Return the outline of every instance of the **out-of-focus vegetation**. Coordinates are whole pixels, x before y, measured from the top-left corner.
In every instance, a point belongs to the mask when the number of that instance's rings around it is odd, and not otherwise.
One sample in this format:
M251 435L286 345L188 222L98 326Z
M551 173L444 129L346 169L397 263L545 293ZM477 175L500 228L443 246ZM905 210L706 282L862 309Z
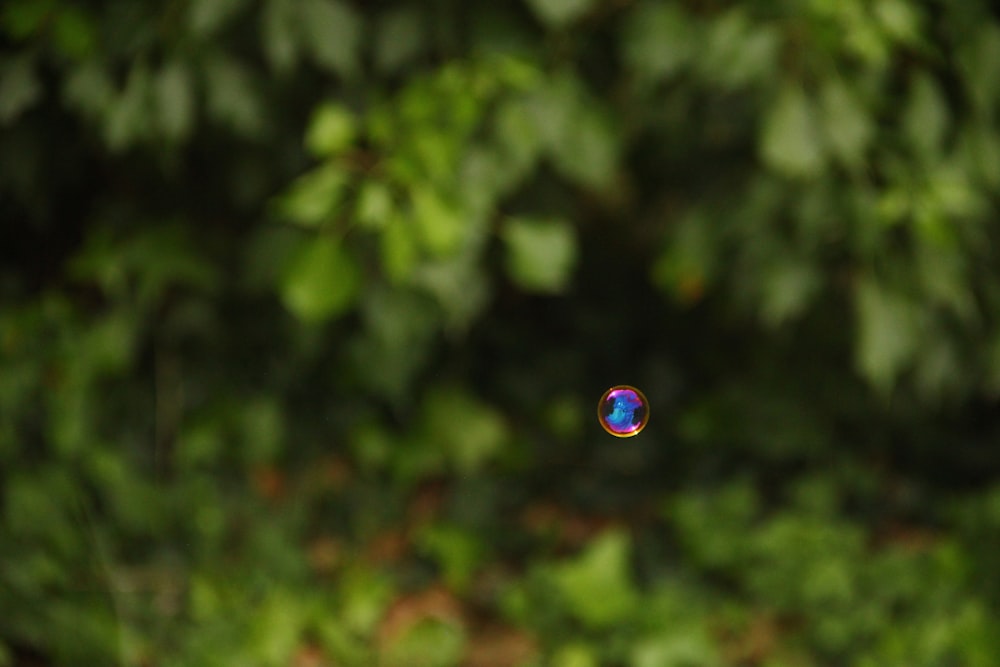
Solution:
M0 666L450 667L989 666L1000 661L1000 226L1000 20L986 0L522 1L173 0L169 2L5 0L0 18ZM594 406L603 389L635 383L652 401L652 421L639 438L616 440L597 427Z

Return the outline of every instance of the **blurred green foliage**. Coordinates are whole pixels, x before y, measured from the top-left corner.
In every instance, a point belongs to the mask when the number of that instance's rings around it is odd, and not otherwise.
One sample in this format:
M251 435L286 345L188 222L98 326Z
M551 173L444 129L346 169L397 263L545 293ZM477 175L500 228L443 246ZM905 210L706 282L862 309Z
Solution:
M587 667L994 665L1000 652L1000 417L1000 227L996 226L1000 165L1000 19L991 3L904 0L698 1L525 0L497 3L318 0L183 0L167 3L7 0L0 16L0 665ZM652 402L649 428L632 440L609 439L593 419L597 396L622 381L639 385Z

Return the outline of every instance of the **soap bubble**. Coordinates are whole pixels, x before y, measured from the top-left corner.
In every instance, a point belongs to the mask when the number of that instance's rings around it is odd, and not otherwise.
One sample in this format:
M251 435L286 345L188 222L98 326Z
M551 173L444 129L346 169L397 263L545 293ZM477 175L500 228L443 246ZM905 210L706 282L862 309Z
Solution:
M598 418L601 425L609 434L618 437L630 437L636 435L643 430L649 419L648 401L643 393L636 388L628 385L618 385L610 388L602 395L598 404Z

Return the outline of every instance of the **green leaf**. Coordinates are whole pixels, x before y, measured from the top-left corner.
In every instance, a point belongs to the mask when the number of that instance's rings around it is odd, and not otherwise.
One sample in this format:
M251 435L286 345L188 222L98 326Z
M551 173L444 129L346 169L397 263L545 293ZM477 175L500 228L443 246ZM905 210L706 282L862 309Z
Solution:
M706 282L713 278L718 261L716 256L719 251L716 228L705 212L695 208L675 223L669 243L653 265L650 273L652 281L662 289L672 292L680 303L693 303L701 298Z
M348 175L335 164L327 164L299 177L279 200L280 211L293 222L306 227L318 227L330 221L337 211L346 191L349 181Z
M773 328L781 325L801 314L809 305L819 286L819 277L815 268L806 260L786 256L777 260L769 267L763 279L762 291L761 317L766 325Z
M152 304L164 295L170 287L183 286L197 291L211 292L218 286L220 278L219 267L207 259L201 250L194 245L188 228L178 225L165 225L159 228L150 228L130 239L121 250L128 263L128 267L138 280L137 290L139 299Z
M347 310L357 296L360 285L360 272L353 258L339 242L325 237L318 237L306 243L298 255L293 261L281 287L283 301L291 312L306 322L322 322Z
M873 12L876 18L886 32L894 39L905 44L913 44L919 41L921 32L920 27L920 16L916 5L904 0L878 0L873 7Z
M737 7L726 12L709 24L703 44L699 44L699 57L696 64L707 80L726 88L736 88L758 80L772 80L777 74L777 60L781 45L781 37L773 27L767 24L753 24L744 8Z
M597 538L575 559L556 567L553 574L555 582L568 605L571 613L584 623L595 628L605 628L620 622L634 610L638 597L629 572L629 539L623 532L610 531Z
M443 257L454 253L459 247L466 235L467 228L461 210L453 203L447 200L428 186L417 186L410 191L414 225L424 248L433 256Z
M756 489L747 481L733 481L719 492L682 495L667 502L662 512L676 527L686 558L709 570L729 571L737 568L742 556L731 545L745 542L752 536L755 519L759 515L761 502ZM733 413L731 406L725 405L720 408L689 411L679 425L685 439L715 441L729 436L723 435L725 416Z
M562 172L585 186L596 189L608 186L613 180L616 173L618 154L618 140L610 119L592 106L585 108L578 108L572 116L563 140L552 151L554 161Z
M706 632L687 627L683 633L673 633L640 641L633 647L631 667L671 667L675 666L698 667L713 667L720 664L718 654L713 650L712 639Z
M359 225L369 229L382 229L386 227L395 210L395 205L389 187L380 181L372 180L366 180L360 188L357 201L356 218Z
M42 94L42 87L36 75L33 59L27 56L22 56L3 62L0 66L0 125L9 125L38 101Z
M439 119L423 118L415 121L412 137L407 142L398 164L398 179L417 188L433 184L438 188L441 196L447 196L451 199L458 199L451 194L456 172L464 149L463 142L466 131L455 126L454 116ZM438 103L428 103L429 115L438 115L431 107ZM447 131L438 129L442 124L452 127Z
M354 429L350 441L352 456L362 471L370 473L385 469L392 456L395 440L383 427L376 423L363 423Z
M579 18L592 8L595 0L529 0L529 3L536 14L542 21L551 27L561 27Z
M599 667L600 663L600 659L598 654L593 647L582 643L571 643L558 648L553 655L551 663L551 667Z
M458 174L458 186L460 205L465 213L470 235L479 237L496 208L498 200L522 182L530 165L513 157L510 152L503 154L498 151L483 147L473 147L466 152Z
M53 415L47 425L49 438L58 453L63 456L76 455L83 449L93 436L94 426L93 420L96 413L91 390L82 382L74 386L65 388L60 393L50 396L50 409Z
M210 414L193 420L189 419L182 427L176 441L174 457L175 462L183 470L214 465L220 458L225 446L224 425L218 414Z
M409 220L394 216L387 224L380 238L380 256L385 273L391 281L398 283L410 278L419 260L419 250L415 233Z
M381 288L368 290L362 311L365 323L365 329L369 337L385 344L386 348L410 349L420 346L419 341L426 339L433 333L437 320L434 310L428 307L427 298L413 290Z
M11 0L3 5L0 15L0 20L5 30L13 37L17 39L25 39L41 30L52 11L52 3L38 0Z
M62 8L56 16L52 26L52 36L54 45L60 53L68 58L76 60L82 60L92 54L98 41L97 31L90 16L77 8L67 6Z
M219 54L206 59L204 70L208 111L214 119L228 126L235 132L249 136L258 136L264 125L264 112L258 87L258 81L252 72L240 62L227 55Z
M499 452L507 438L507 426L501 415L489 406L477 401L458 391L444 390L430 394L426 406L426 433L428 438L445 449L448 459L461 474L470 474L480 469Z
M450 620L428 617L418 621L388 646L384 653L383 660L377 663L386 667L459 667L467 640L462 626Z
M856 56L873 69L880 70L887 65L893 46L878 22L873 19L862 3L852 2L850 3L832 3L828 5L841 33L845 52Z
M73 69L68 75L64 82L63 89L63 95L68 105L80 110L84 114L92 118L99 118L104 116L114 100L116 93L112 80L107 71L98 63L89 59Z
M928 170L929 188L924 192L925 200L924 212L930 209L948 220L939 220L942 227L939 236L947 242L953 242L957 237L958 228L952 223L956 219L977 217L985 213L989 205L983 198L981 191L970 182L967 167L952 161L940 163L935 167Z
M963 83L967 90L977 116L981 119L990 118L1000 100L1000 27L993 20L982 23L979 29L957 48L956 55L961 71Z
M555 153L570 137L570 127L578 110L580 99L578 82L574 76L563 74L555 76L533 94L526 97L526 103L539 140L550 153Z
M195 113L193 90L193 82L187 67L179 61L172 61L164 66L159 73L155 85L156 107L159 113L161 129L165 137L174 141L178 141L188 136L193 126Z
M261 28L263 47L265 54L270 65L274 70L281 73L288 72L296 63L299 54L300 28L300 19L293 0L267 0L261 14Z
M857 167L861 165L866 151L874 133L873 123L869 114L851 90L840 79L830 79L825 84L821 93L821 106L823 114L823 127L829 147L835 156L847 167Z
M544 410L544 422L549 431L558 438L569 440L580 437L587 425L590 410L584 410L579 399L568 396L555 396L548 400Z
M644 80L654 81L669 77L687 63L697 44L696 27L678 4L652 3L641 3L627 16L621 40L624 62Z
M920 391L922 396L929 401L936 401L946 396L959 394L962 366L959 352L954 344L940 331L922 345L915 362L914 384Z
M186 229L177 225L163 225L146 227L124 240L116 240L106 228L97 227L89 237L84 247L69 265L71 275L78 280L95 283L109 296L122 298L127 288L130 299L134 299L137 305L154 305L171 288L181 287L201 292L212 292L219 283L218 267L211 262L194 246Z
M512 164L512 169L524 173L535 163L542 148L538 130L533 120L530 108L523 98L519 97L503 102L496 114L495 126L498 146L509 159Z
M253 630L254 653L267 665L283 665L292 661L294 652L300 642L306 623L305 614L299 597L281 589L276 589L254 611L255 624Z
M475 533L453 526L437 524L431 524L422 530L417 540L421 549L431 554L439 562L446 582L451 588L460 590L467 587L483 558L484 548L482 541Z
M118 97L117 101L113 102L105 119L105 140L112 151L121 151L133 144L147 133L149 128L151 83L149 70L145 63L137 62L132 66L124 89Z
M859 370L874 386L883 391L889 390L901 372L913 359L919 348L920 323L915 305L902 295L890 291L872 279L866 278L861 281L856 290L855 300L857 337L856 362Z
M757 23L750 25L740 44L740 48L731 67L719 80L723 83L735 87L772 79L778 75L783 43L783 35L774 25Z
M400 7L391 9L379 18L375 31L374 53L375 63L380 72L393 73L403 68L410 63L423 51L426 39L423 21L419 12L414 7Z
M341 602L340 616L337 620L339 624L345 625L353 632L363 636L370 634L376 627L392 599L393 589L391 580L381 572L361 567L351 567L339 577L339 585Z
M223 27L237 15L246 6L246 0L194 0L189 5L188 21L192 33L201 38L207 38Z
M918 155L927 158L938 155L942 152L944 139L950 123L950 114L945 100L938 85L929 75L921 73L914 80L904 109L903 122L904 131Z
M356 130L354 115L342 105L330 103L326 103L318 107L312 117L306 134L305 143L306 147L314 156L321 157L331 156L341 152L350 146L354 139Z
M307 44L316 63L332 72L345 77L352 75L356 70L362 34L362 25L361 18L355 10L341 0L301 0L301 24Z
M408 397L407 392L416 372L426 360L433 335L440 326L439 314L427 297L415 290L372 287L366 291L366 296L360 307L365 333L352 348L352 356L364 385L390 400L402 400Z
M271 397L259 397L248 401L241 405L240 424L241 435L240 452L244 460L252 464L261 464L273 461L280 451L285 429L284 413L277 400Z
M246 240L243 250L243 260L241 286L248 293L259 293L272 291L274 285L278 284L301 245L301 234L299 230L286 225L260 225Z
M815 109L800 87L793 84L786 84L765 118L761 132L761 155L764 162L777 171L793 177L810 177L818 175L824 166L824 156L816 121Z
M100 320L94 322L86 333L79 341L80 362L85 363L93 374L113 374L128 371L135 347L135 321L121 313L107 316Z
M971 165L983 183L992 189L1000 186L1000 133L989 124L977 124L966 126L962 146L966 162Z
M553 77L549 84L525 99L528 117L535 127L529 140L539 142L562 173L587 187L596 188L606 187L614 179L618 158L619 140L612 120L596 100L589 99L575 75L564 72Z
M418 267L412 276L412 283L433 296L443 311L445 327L455 332L466 329L487 303L489 295L489 285L483 268L475 255L467 254L425 263Z
M539 220L523 218L510 218L504 225L501 235L507 247L507 271L512 280L525 290L547 293L557 293L565 289L569 281L577 259L576 237L572 225L560 220Z
M29 474L22 472L8 476L3 492L5 525L5 533L12 534L15 538L29 541L33 538L43 540L53 546L64 548L71 547L74 532L72 516L67 510L65 499L66 484L64 479L50 474Z

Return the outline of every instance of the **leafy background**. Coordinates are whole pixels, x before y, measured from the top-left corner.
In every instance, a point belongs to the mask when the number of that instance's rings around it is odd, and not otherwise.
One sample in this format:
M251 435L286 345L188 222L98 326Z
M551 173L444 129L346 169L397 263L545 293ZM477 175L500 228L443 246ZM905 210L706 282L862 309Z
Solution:
M996 225L1000 166L1000 22L991 3L902 0L717 1L589 0L482 1L172 0L163 3L8 0L0 10L0 512L0 665L587 667L995 665L1000 654L1000 412L1000 231ZM617 441L597 427L593 406L603 390L618 382L639 385L652 401L652 420L640 437Z

